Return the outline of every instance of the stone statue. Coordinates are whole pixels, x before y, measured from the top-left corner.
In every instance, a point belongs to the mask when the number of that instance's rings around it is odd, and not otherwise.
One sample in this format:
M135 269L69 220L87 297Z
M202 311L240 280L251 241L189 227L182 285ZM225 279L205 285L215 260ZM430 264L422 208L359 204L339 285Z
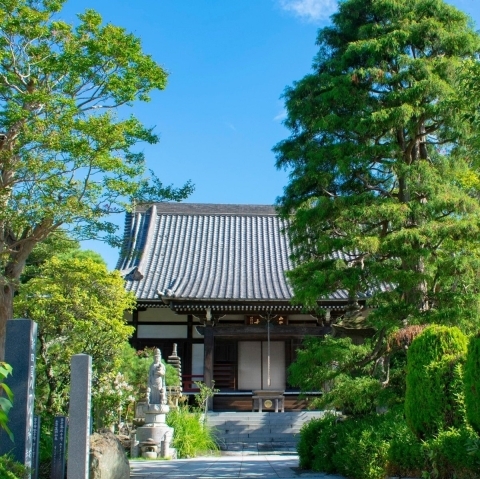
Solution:
M154 361L150 367L148 382L148 404L166 404L167 402L166 387L164 378L165 378L166 369L161 359L161 353L159 349L155 349Z

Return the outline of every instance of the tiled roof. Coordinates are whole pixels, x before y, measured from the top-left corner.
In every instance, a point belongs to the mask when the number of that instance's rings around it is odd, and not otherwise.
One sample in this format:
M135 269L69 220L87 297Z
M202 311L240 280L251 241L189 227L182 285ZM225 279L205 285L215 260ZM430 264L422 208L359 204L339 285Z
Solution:
M159 293L176 300L227 301L235 300L254 301L290 301L292 292L284 273L292 268L288 238L282 232L286 223L278 217L273 206L257 205L200 204L178 203L157 203L149 206L141 206L126 216L124 249L116 267L125 278L127 290L134 291L139 300L159 300ZM347 300L346 291L337 291L330 296L328 300Z

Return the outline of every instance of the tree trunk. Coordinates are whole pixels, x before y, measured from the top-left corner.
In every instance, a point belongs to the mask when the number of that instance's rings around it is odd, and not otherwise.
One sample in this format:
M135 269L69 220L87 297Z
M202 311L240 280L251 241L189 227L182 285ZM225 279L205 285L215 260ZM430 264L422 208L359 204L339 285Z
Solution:
M13 317L13 303L14 289L12 285L7 284L0 287L0 361L4 361L5 355L6 334L6 330L7 320L12 319Z

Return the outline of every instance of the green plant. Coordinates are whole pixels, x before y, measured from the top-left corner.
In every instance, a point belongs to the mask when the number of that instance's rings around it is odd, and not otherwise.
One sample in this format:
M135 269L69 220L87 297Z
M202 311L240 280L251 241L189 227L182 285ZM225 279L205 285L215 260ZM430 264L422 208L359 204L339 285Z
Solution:
M8 375L12 374L12 367L8 364L0 361L0 427L5 430L5 431L13 442L13 435L8 426L8 413L12 406L13 394L9 387L4 382ZM1 397L2 391L7 397Z
M374 412L378 403L378 398L382 390L382 386L379 380L373 377L362 376L356 377L351 377L346 374L341 374L334 379L334 384L332 390L324 394L321 402L328 406L336 408L346 414L360 415Z
M328 473L332 473L336 472L336 467L332 460L333 455L335 451L337 443L339 429L337 416L330 414L323 418L322 422L322 426L316 438L312 438L312 456L310 460L312 464L312 469L316 471L320 471Z
M477 433L480 433L480 336L476 336L471 338L469 343L465 366L464 380L465 392L465 403L467 420Z
M436 479L475 479L479 478L480 450L468 447L479 440L478 435L470 428L466 426L439 431L438 435L424 443L426 462L425 468L430 475Z
M197 410L193 410L186 406L169 411L167 418L167 424L174 428L173 447L176 448L178 456L182 458L196 457L200 454L219 450L214 438L212 429L201 420L201 412Z
M353 479L383 479L386 474L388 462L390 443L399 435L404 435L409 432L403 417L403 409L397 405L385 414L380 415L375 413L358 417L340 418L332 415L310 422L301 429L298 450L301 467L333 474L342 474Z
M394 436L402 420L401 414L398 407L385 414L381 415L375 413L358 418L350 418L338 424L335 448L331 459L336 472L355 479L382 479L386 476L387 458L389 443Z
M10 455L4 455L0 457L0 479L30 479L30 470L24 466L20 463L14 461Z
M394 437L390 440L387 456L387 471L389 476L406 477L420 477L424 467L425 457L425 453L421 442L413 433L403 420L399 420L396 428Z
M467 351L467 338L458 328L435 325L431 325L413 340L407 354L407 367L405 407L406 420L413 433L422 439L432 437L441 430L454 426L459 426L464 422L462 370L461 365Z
M303 469L312 469L314 459L318 456L313 452L318 440L333 420L334 416L330 415L326 415L325 417L313 419L303 425L300 431L300 437L297 446L297 450L299 457L299 466ZM330 472L325 468L320 468L324 472ZM322 456L321 452L319 455Z
M194 384L199 388L199 392L195 394L195 400L198 407L199 407L203 414L207 414L206 413L208 409L208 405L209 399L213 397L219 390L214 388L214 382L213 380L211 388L204 383L200 381L195 381Z

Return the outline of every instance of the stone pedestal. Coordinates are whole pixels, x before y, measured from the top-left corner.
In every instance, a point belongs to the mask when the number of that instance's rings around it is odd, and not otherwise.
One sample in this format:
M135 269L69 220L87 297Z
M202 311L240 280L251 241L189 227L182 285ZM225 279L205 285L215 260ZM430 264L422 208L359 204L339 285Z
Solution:
M142 456L147 458L158 457L172 458L176 456L176 451L170 447L173 437L173 428L166 425L165 420L166 414L169 410L169 406L161 404L151 404L144 407L145 417L145 425L137 428L136 433L136 440Z

